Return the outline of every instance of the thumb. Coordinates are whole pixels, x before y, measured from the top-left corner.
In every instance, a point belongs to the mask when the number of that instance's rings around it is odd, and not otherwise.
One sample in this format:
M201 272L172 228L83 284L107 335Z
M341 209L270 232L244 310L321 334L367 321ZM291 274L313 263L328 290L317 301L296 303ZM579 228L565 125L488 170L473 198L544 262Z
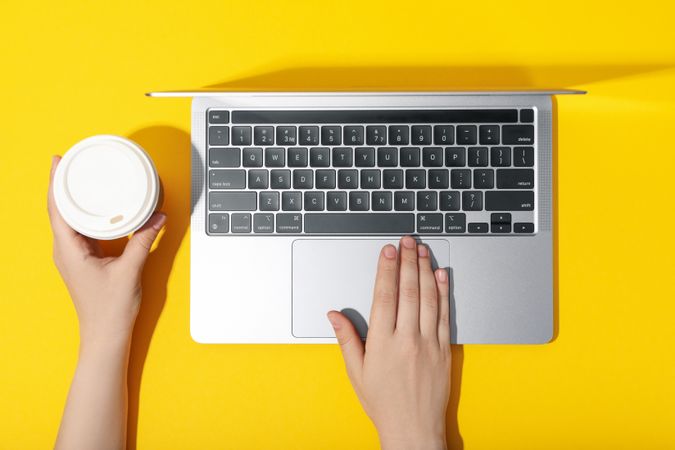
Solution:
M166 215L162 213L154 213L145 225L135 232L128 242L120 259L126 260L126 263L131 265L141 270L149 254L151 248L161 229L166 221Z
M347 372L350 378L360 377L363 364L364 352L364 346L359 335L350 320L342 313L335 311L330 311L327 316L333 328L340 346L343 358L346 366Z

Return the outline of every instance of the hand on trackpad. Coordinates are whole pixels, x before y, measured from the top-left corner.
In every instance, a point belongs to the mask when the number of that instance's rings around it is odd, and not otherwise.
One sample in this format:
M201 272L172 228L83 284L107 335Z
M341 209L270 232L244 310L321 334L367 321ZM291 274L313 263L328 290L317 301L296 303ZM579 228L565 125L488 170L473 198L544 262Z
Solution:
M331 310L342 311L352 322L361 336L366 336L378 259L382 247L387 244L398 245L398 239L346 239L304 240L293 241L292 276L292 333L295 337L320 338L334 338L334 332L326 318L326 313ZM429 239L423 241L430 248L436 267L449 267L449 246L447 241L442 239Z

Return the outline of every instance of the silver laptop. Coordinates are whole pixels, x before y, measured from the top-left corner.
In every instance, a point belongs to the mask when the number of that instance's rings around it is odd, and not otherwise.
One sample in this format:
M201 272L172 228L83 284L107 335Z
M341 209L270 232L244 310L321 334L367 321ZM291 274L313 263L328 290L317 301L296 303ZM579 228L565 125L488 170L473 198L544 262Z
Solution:
M193 339L202 343L329 343L336 342L325 312L340 309L352 319L362 336L366 337L378 254L385 243L397 243L402 235L413 235L430 247L436 266L448 269L451 281L452 342L460 344L485 343L546 343L552 339L554 323L552 165L552 95L578 91L518 92L356 93L206 92L156 92L152 96L192 96L192 188L190 328Z

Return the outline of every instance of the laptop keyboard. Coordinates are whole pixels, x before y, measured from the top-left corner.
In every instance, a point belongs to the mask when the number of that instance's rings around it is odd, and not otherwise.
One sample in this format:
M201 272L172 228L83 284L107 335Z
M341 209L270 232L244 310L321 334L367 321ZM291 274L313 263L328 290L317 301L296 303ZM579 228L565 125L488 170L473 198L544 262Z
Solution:
M535 230L536 131L534 109L507 109L367 110L229 110L211 109L207 111L207 233L214 235L396 235L415 233L427 235L516 234L533 234Z

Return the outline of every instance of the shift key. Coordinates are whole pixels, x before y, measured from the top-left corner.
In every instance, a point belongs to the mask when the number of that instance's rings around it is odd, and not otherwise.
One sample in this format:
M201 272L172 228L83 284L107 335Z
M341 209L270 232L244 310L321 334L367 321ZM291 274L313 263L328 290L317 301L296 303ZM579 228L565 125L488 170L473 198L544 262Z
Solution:
M252 211L256 210L256 192L209 192L209 210L214 211Z
M246 178L245 170L214 169L209 171L209 187L212 189L241 189L245 188Z

